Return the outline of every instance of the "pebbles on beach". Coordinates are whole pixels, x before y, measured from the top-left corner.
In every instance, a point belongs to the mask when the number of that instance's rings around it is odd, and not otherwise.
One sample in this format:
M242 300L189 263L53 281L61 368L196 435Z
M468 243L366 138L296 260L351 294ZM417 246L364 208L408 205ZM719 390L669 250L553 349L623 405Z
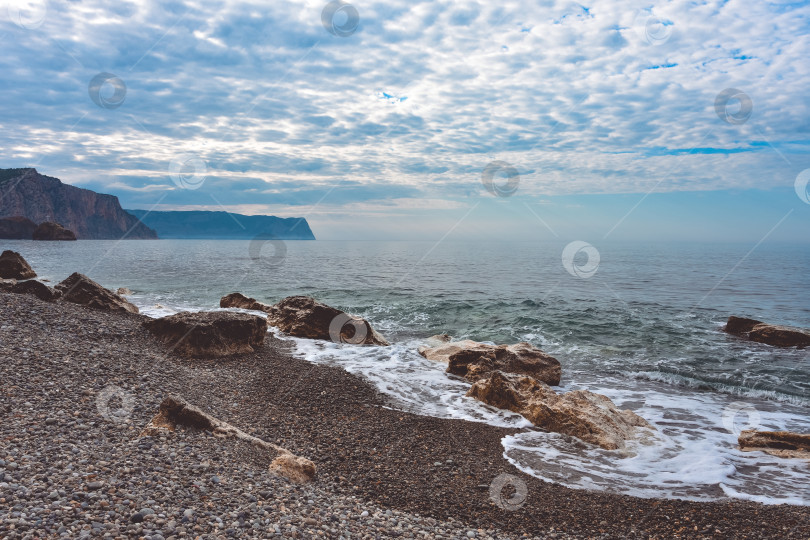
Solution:
M140 326L141 316L103 312L72 304L46 303L31 296L0 295L0 538L171 538L465 538L672 537L805 538L810 536L810 511L804 507L769 507L747 502L699 503L671 500L649 500L572 490L520 475L526 486L525 501L503 493L516 504L500 506L489 497L493 480L504 472L521 475L503 459L500 438L511 430L474 423L422 417L393 409L363 380L336 368L312 365L284 354L284 345L269 335L262 350L233 360L189 360L165 356L165 348ZM137 437L168 393L176 393L248 433L315 461L319 474L314 484L294 484L269 473L269 458L250 444L217 438L208 432L179 427L173 434Z

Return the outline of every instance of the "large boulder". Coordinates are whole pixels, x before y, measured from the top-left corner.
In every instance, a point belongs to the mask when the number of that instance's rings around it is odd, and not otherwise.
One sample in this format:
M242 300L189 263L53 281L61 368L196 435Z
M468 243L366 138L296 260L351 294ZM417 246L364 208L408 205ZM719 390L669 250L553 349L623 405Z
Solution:
M559 395L546 384L531 377L494 371L473 384L467 395L495 407L519 413L537 426L548 431L569 435L608 450L624 449L628 440L643 438L654 429L648 422L630 410L619 410L608 397L585 390L578 390Z
M345 343L388 346L389 342L375 330L371 326L366 320L349 314L305 296L292 296L284 299L267 309L259 308L268 313L268 323L293 336L312 339L330 340L339 343Z
M52 222L44 222L37 227L32 236L33 240L46 241L74 241L77 239L74 232L65 228L59 224Z
M304 483L312 481L316 474L316 465L308 459L293 454L286 449L248 434L236 427L212 416L178 396L169 395L163 400L156 415L141 433L141 436L167 435L176 430L177 426L184 426L211 432L214 436L225 439L232 438L252 444L260 450L267 453L274 458L268 470L273 474L286 477L294 482Z
M7 250L0 253L0 278L5 279L16 279L21 280L35 278L36 273L22 256L16 252Z
M268 313L272 311L272 306L258 302L256 299L248 297L240 293L236 292L222 297L220 301L220 308L237 308L267 312Z
M118 295L103 287L86 276L79 273L74 273L55 287L61 294L62 300L83 305L94 308L112 311L139 313L138 307Z
M0 290L7 292L18 294L30 294L35 296L44 301L53 301L57 299L61 296L60 292L51 288L44 283L34 280L17 281L15 280L2 280L0 283Z
M36 223L27 218L20 216L13 216L15 217L0 218L0 239L17 239L30 240L33 238L33 234L37 227Z
M509 345L489 345L470 340L456 341L448 341L447 335L429 337L428 345L434 344L434 347L419 347L418 352L428 359L448 363L447 372L464 377L473 382L494 371L527 375L552 386L559 385L561 377L561 366L559 361L540 350L525 342Z
M738 438L738 443L742 451L762 451L780 457L810 459L810 434L803 434L781 431L768 431L746 430L741 432Z
M268 324L264 318L249 314L228 312L182 312L171 316L146 321L142 324L160 340L181 356L198 358L205 357L222 357L250 353L263 346Z
M757 320L745 318L730 316L723 330L727 333L753 341L779 347L795 347L802 348L810 346L810 331L783 326L767 324Z

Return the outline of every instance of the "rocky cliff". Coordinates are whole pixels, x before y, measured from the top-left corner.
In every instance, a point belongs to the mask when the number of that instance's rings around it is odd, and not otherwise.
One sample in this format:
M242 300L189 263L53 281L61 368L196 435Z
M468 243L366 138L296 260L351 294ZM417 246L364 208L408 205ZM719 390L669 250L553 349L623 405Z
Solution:
M38 223L53 221L73 231L79 239L153 239L158 237L155 231L139 222L137 218L122 209L117 197L64 184L59 179L39 174L35 168L25 169L0 169L0 217L22 216Z

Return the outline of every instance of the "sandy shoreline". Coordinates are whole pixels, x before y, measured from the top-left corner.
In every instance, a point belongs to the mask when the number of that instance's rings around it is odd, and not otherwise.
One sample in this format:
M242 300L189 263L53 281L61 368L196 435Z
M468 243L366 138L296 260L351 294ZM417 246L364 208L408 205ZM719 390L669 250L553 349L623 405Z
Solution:
M0 294L0 474L0 537L56 537L61 533L75 538L85 523L92 536L220 536L262 537L275 534L275 524L284 536L309 536L393 537L400 536L468 537L547 536L669 538L675 537L810 538L810 508L734 501L713 503L644 499L573 490L534 479L517 471L502 456L501 438L513 430L462 421L431 418L394 410L368 383L338 368L314 365L285 353L286 344L270 338L261 352L224 361L189 361L170 356L140 325L141 316L100 312L69 304L49 304L27 295ZM189 431L164 440L136 438L168 392L176 392L217 417L314 461L319 475L312 486L294 485L266 474L267 464L248 449ZM514 512L499 508L489 497L489 486L502 472L519 476L527 485L526 503ZM98 394L113 384L126 390L133 400L128 425L104 419L97 406ZM132 523L131 515L154 505L165 516ZM56 509L61 512L35 526L38 509ZM87 482L103 482L103 487L90 489ZM107 513L114 511L125 519L123 523ZM296 520L294 525L281 520L282 515ZM303 510L291 501L306 500ZM209 511L201 523L194 517Z

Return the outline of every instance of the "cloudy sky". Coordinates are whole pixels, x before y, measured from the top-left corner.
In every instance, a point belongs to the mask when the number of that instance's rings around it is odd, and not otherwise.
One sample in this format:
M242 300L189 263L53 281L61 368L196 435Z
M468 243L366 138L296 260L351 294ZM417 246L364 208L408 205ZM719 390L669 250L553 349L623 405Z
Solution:
M119 196L125 208L168 209L203 208L307 218L318 238L530 238L762 240L809 241L810 216L805 171L810 167L810 4L784 1L543 1L362 1L328 4L322 0L288 1L11 0L1 12L0 167L33 166L68 183Z

